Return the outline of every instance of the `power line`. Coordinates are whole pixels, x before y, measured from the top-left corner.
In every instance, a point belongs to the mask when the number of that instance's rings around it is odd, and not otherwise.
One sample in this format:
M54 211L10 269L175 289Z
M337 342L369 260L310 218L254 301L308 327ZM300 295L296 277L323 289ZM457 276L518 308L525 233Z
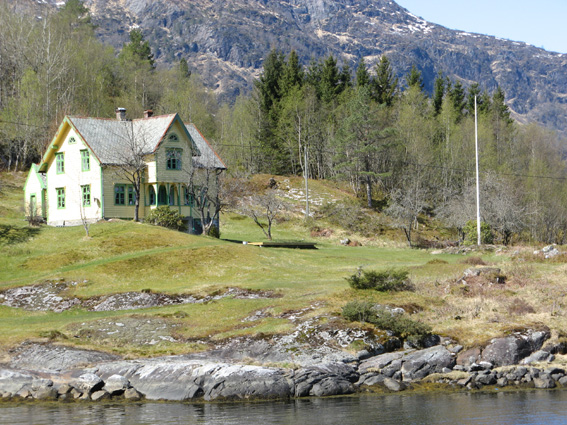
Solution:
M50 128L49 126L45 126L37 125L30 124L17 122L0 120L0 123L8 124L12 124L26 126L40 128Z
M540 179L559 180L567 180L567 176L565 177L546 176L536 175L531 175L511 173L494 172L493 174L499 176L519 177L526 178ZM423 164L406 161L403 163L406 165L412 165L425 168L430 168L443 170L456 171L466 173L474 173L474 171L472 170L431 165L427 164ZM481 171L481 173L486 174L491 173L491 171Z

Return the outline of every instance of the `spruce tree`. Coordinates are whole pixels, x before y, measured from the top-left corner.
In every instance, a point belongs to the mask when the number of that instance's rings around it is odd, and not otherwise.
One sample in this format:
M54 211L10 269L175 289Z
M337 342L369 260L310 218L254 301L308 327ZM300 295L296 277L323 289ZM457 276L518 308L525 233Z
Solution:
M398 83L398 79L395 77L388 58L384 55L380 58L380 62L376 66L376 77L372 82L372 94L374 99L380 104L384 104L391 107L395 99Z
M424 87L423 78L421 73L414 64L412 67L409 74L406 75L406 83L408 87L408 88L417 87L419 88L422 92Z
M440 114L442 108L444 95L445 95L446 85L446 80L443 75L442 71L439 71L434 83L433 103L434 113L436 116Z
M359 87L363 87L367 86L370 82L370 75L366 66L366 64L364 58L361 58L358 64L356 74L356 86Z
M335 100L340 90L339 84L340 82L340 77L337 65L337 62L331 54L324 62L321 71L320 91L321 95L321 100L326 103L329 103Z
M153 68L155 64L154 58L148 41L144 39L142 31L138 29L134 29L129 33L130 42L125 45L120 53L120 57L124 60L128 60L132 57L137 59L142 62L147 62Z
M465 97L465 91L460 81L457 80L452 86L448 93L452 103L455 111L457 114L457 121L460 121L463 115L464 110L466 106Z
M281 88L281 97L285 97L296 87L300 87L303 85L304 75L303 69L299 63L299 59L294 49L290 53L286 63L283 66L280 86Z

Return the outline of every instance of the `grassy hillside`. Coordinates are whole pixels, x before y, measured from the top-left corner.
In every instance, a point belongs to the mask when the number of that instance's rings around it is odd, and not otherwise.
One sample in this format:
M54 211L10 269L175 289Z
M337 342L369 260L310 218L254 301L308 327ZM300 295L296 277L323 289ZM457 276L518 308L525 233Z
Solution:
M405 308L413 313L412 318L429 323L435 332L454 337L468 346L514 329L546 325L555 331L555 337L561 337L566 324L567 286L565 282L565 257L561 255L550 261L532 254L533 248L517 247L499 252L492 251L463 255L408 249L398 242L388 239L389 232L374 237L331 226L327 219L319 215L305 224L299 212L300 201L289 200L295 207L275 227L275 238L316 241L318 250L270 249L235 243L230 240L262 240L262 234L251 220L235 213L226 214L221 221L221 239L189 235L145 224L121 221L99 223L91 226L90 239L81 227L28 227L20 209L24 176L20 174L1 174L0 182L0 290L47 283L66 286L58 296L86 302L110 294L137 293L189 294L208 302L118 311L92 311L84 304L59 313L50 311L31 311L0 304L0 330L2 349L7 349L28 339L55 339L65 343L113 351L133 356L188 352L205 348L209 343L240 335L267 335L290 331L292 326L285 316L291 312L306 311L306 317L325 315L338 316L343 305L350 300L361 299ZM361 266L367 270L397 267L407 268L416 287L416 292L383 293L350 289L345 279ZM148 343L114 337L114 327L131 321L161 328L175 329L167 337ZM469 279L467 286L457 280L470 265L479 263L501 268L507 279L506 284L495 284L479 279ZM347 199L349 195L339 188L320 182L313 182L313 195L326 201ZM266 296L242 297L227 295L228 288L239 288ZM343 246L337 241L345 236L362 241L363 246ZM312 236L312 228L331 228L331 237ZM290 188L302 182L291 180Z

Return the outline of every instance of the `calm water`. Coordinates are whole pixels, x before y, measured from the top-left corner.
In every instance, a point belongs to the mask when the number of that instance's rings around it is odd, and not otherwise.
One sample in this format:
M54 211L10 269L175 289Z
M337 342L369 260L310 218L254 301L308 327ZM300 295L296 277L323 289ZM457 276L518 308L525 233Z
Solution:
M394 424L398 425L431 424L500 424L541 424L550 425L567 423L567 391L532 391L509 393L473 394L397 395L377 396L373 395L335 398L298 400L289 402L218 404L149 403L132 405L73 404L34 405L30 404L12 405L0 405L0 424L66 425L106 424L121 425L188 424L226 425L235 424L255 425L288 424L332 425L367 424Z

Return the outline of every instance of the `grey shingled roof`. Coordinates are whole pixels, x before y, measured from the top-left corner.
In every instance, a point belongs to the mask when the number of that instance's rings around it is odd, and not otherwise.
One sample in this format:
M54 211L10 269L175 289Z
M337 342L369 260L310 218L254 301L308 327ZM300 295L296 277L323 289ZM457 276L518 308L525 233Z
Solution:
M145 154L149 154L155 151L176 115L167 115L129 121L121 121L110 119L75 117L68 117L70 121L103 164L118 164L123 163L125 158L135 149Z
M200 153L200 156L193 156L193 165L199 168L226 169L226 166L207 141L195 126L194 124L185 124L188 131L196 146Z

